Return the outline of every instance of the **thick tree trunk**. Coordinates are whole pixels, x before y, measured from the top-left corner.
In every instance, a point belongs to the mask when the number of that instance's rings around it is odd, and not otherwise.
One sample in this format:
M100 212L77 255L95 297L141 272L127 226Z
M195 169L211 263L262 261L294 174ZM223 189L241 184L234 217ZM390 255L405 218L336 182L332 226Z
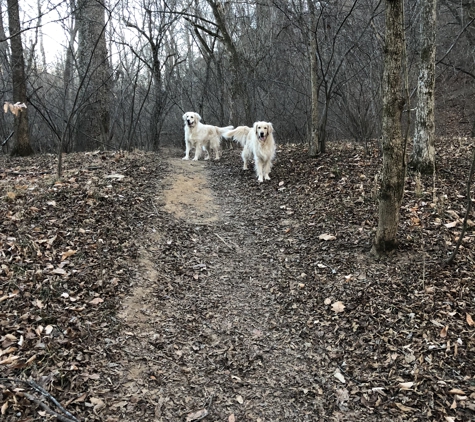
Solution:
M224 9L221 3L210 0L207 1L211 8L218 27L222 36L224 46L230 55L231 66L231 82L229 102L230 118L231 124L239 125L239 115L238 110L239 100L242 99L243 103L245 118L246 123L254 121L251 111L251 103L245 80L248 80L249 73L245 62L239 53L233 40L227 29L226 25Z
M420 35L421 42L420 63L420 68L418 82L418 95L415 124L415 129L413 145L413 149L409 165L422 173L428 174L432 174L435 167L435 144L434 140L435 134L434 104L435 76L435 59L436 47L435 43L436 35L436 0L427 0L422 2L421 24Z
M21 39L21 32L18 0L7 0L8 7L9 29L11 40L11 58L13 91L13 103L27 103L26 82L25 67L22 42ZM28 112L28 108L22 108L14 117L15 144L10 155L23 156L28 156L33 154L33 150L30 143L29 133Z
M79 151L84 151L98 148L103 149L107 148L110 118L109 111L109 85L110 79L105 36L105 7L102 2L95 0L81 0L78 4L78 12L77 16L79 40L78 49L78 68L81 81L81 91L79 103L79 110L76 128L75 148Z
M403 45L404 40L403 25L403 0L386 0L386 30L383 85L383 123L382 127L383 147L383 164L381 172L381 180L379 196L379 218L377 230L373 245L372 252L377 255L381 255L394 249L397 244L396 237L404 189L405 173L405 146L401 128L401 117L404 104L404 98L402 94Z

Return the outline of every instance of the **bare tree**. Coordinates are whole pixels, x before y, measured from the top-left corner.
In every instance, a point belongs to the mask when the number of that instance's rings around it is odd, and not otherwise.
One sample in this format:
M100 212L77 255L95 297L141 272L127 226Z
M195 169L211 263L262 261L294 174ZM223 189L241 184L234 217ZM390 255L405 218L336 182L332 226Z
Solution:
M25 66L22 41L21 40L21 30L18 0L7 0L8 7L9 27L11 46L11 61L13 89L13 103L27 103L27 94L26 83ZM28 156L34 153L30 143L28 116L28 108L24 108L20 112L15 113L14 124L15 138L16 142L11 152L12 155L23 156Z
M160 144L159 139L162 125L166 114L168 97L166 91L164 78L166 65L171 62L173 63L172 68L177 64L178 51L166 51L167 41L168 34L180 15L172 13L171 7L176 5L165 2L149 1L144 1L143 6L144 14L140 23L136 22L137 15L125 19L126 26L135 30L146 43L147 48L136 49L129 43L129 47L134 55L147 67L151 75L150 88L149 92L152 99L152 110L150 118L150 130L151 144L153 148L157 148Z
M436 22L436 16L437 0L427 0L422 2L420 33L421 48L420 53L420 65L417 89L417 104L412 155L410 161L410 166L425 174L431 174L435 168L435 119L434 114L435 100L434 96L435 84Z
M401 122L402 112L405 101L402 88L402 76L404 56L404 27L403 0L386 0L386 25L383 82L383 123L382 132L383 164L381 172L381 178L379 196L379 215L378 226L372 248L372 254L381 255L394 249L397 244L396 237L404 188L406 170L405 155L405 143L402 135Z

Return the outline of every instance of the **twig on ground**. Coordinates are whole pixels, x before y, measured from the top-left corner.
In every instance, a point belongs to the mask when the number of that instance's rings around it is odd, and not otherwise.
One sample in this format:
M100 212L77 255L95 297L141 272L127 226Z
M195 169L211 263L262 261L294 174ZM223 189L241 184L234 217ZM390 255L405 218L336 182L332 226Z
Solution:
M233 249L221 236L216 233L214 234L227 246L229 247L227 248ZM231 242L234 246L236 250L240 250L240 247L233 242Z
M57 413L52 410L44 403L30 394L22 392L25 397L41 406L47 412L56 416L59 420L67 422L79 422L79 420L75 417L60 404L55 397L54 397L42 387L33 381L28 381L15 378L0 378L0 382L8 382L12 384L17 383L23 384L28 386L35 391L43 396L51 402L61 410L68 417L65 417Z
M60 414L54 411L46 404L29 393L21 392L16 393L20 396L22 396L35 403L43 409L49 414L57 418L59 421L64 422L74 422L79 421L75 418L71 419Z

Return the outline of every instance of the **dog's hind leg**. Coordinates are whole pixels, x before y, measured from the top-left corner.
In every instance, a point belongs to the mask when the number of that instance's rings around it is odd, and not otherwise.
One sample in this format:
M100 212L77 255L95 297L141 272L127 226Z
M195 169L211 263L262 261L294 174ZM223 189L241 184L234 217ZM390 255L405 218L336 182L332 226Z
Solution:
M248 145L246 145L243 150L241 156L242 156L243 164L243 170L248 170L248 166L249 150L247 146Z
M205 152L205 156L204 160L208 160L210 159L209 146L208 147L202 146L203 151Z

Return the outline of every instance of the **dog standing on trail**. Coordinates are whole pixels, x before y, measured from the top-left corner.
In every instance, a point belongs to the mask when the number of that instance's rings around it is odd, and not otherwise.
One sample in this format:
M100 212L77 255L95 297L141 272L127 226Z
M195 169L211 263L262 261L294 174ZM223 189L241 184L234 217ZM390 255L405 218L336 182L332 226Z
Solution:
M245 126L240 126L223 134L223 137L235 140L243 146L242 157L244 170L248 170L248 162L252 157L254 158L256 174L259 182L266 180L270 180L269 174L271 170L272 162L276 152L276 147L273 135L273 128L272 123L268 122L259 121L254 123L252 128Z
M206 125L201 123L201 117L198 113L192 112L188 112L183 115L185 136L185 142L186 148L184 160L189 160L189 156L191 148L195 148L195 155L193 159L195 161L199 160L202 150L206 152L205 160L209 160L210 156L210 149L213 149L215 153L215 159L219 161L221 154L221 138L224 132L231 130L234 126L221 127Z

